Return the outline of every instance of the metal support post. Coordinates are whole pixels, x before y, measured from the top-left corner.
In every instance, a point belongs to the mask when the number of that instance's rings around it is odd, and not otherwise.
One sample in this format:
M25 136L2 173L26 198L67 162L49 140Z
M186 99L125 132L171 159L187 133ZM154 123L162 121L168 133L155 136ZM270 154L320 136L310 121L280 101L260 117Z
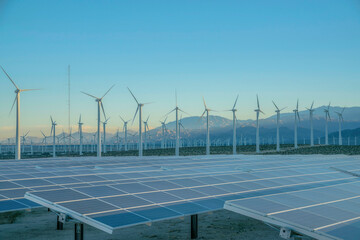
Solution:
M84 238L84 233L83 224L81 223L75 223L74 234L74 239L77 240L83 240Z
M63 222L59 221L59 216L57 216L57 230L63 230Z
M191 239L197 239L198 237L198 216L196 213L195 215L191 215Z

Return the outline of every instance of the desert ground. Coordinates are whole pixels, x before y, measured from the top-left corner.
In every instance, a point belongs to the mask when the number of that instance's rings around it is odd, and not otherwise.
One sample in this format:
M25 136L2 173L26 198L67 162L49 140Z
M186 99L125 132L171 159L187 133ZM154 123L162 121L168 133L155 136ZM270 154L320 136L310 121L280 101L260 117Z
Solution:
M64 230L56 230L56 215L45 208L40 208L29 211L21 211L0 214L0 240L46 240L50 239L55 240L74 239L74 223L70 222L64 225ZM281 239L277 230L272 228L261 222L226 210L221 210L213 212L199 215L199 235L198 239L221 240L261 240L265 239L274 240ZM184 217L170 220L155 222L149 226L144 224L117 230L113 234L109 234L87 225L84 225L84 239L89 240L139 240L153 240L157 239L161 240L170 239L177 240L186 239L190 239L190 217Z

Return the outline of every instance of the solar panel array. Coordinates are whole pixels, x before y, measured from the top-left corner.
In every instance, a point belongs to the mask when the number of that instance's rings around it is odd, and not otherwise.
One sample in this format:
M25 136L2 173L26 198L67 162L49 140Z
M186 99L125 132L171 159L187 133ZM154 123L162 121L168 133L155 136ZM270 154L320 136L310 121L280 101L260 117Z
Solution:
M0 212L39 206L39 204L67 214L74 218L110 233L115 229L132 225L222 209L227 200L257 198L264 196L321 189L325 187L333 187L358 183L358 177L344 173L331 167L344 169L358 167L359 157L337 156L232 156L164 157L145 157L140 159L136 157L82 158L44 159L13 161L0 161ZM28 199L23 199L26 191Z

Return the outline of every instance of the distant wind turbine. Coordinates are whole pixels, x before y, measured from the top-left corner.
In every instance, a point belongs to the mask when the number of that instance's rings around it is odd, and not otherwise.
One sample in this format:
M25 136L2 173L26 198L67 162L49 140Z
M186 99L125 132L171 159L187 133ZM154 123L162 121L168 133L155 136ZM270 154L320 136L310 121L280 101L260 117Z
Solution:
M25 152L25 146L26 138L28 134L30 131L27 132L27 133L22 136L21 136L23 145L22 148L23 146L22 152Z
M55 159L56 155L56 127L57 123L54 121L53 120L51 116L50 117L52 125L51 131L50 135L53 135L53 156ZM59 139L58 140L59 142Z
M106 125L108 121L110 118L106 118L106 115L105 117L105 121L102 121L103 125L103 143L104 147L103 149L103 153L106 153L107 152L106 147Z
M345 107L344 107L341 112L334 112L338 115L339 123L339 145L342 145L342 122L344 121L343 117L343 113L345 109Z
M178 156L179 156L180 140L179 141L180 137L179 126L179 121L178 117L179 111L184 112L182 113L188 114L182 110L178 107L177 98L177 92L175 92L175 99L176 105L174 109L169 112L166 116L175 111L176 115L176 133L175 150L175 155Z
M328 107L324 109L325 115L325 121L326 119L325 128L325 145L329 145L328 140L328 121L331 121L331 118L329 113L330 103L329 103Z
M206 104L204 97L203 98L204 108L205 108L203 113L202 114L200 118L201 119L204 115L206 112L206 128L207 126L206 135L206 155L210 155L210 147L211 143L210 140L209 123L209 112L214 110L209 109Z
M126 121L120 116L119 116L123 122L124 123L123 127L124 135L124 150L127 151L128 151L128 136L127 125L130 120Z
M276 143L277 143L276 147L276 151L280 151L280 136L279 132L280 124L280 112L286 108L287 107L285 107L281 109L279 109L277 105L276 105L274 101L273 102L273 103L276 108L275 112L277 113L277 136L276 141L277 139Z
M166 138L165 134L166 128L166 124L167 116L164 121L160 121L162 128L162 144L161 148L166 148Z
M105 119L106 117L105 112L103 107L102 100L114 86L114 85L100 98L96 97L87 93L83 92L82 93L87 95L93 98L95 98L95 100L98 104L98 109L97 134L98 141L97 142L97 157L101 157L101 135L100 130L101 132L100 126L101 118L100 114L101 110L102 109Z
M143 155L143 149L142 142L143 144L142 137L142 107L146 104L150 104L148 103L139 103L135 96L134 95L128 87L128 89L129 91L133 97L137 104L138 105L135 113L132 122L133 123L135 119L138 112L139 112L139 144L138 142L139 148L139 157L142 157Z
M149 131L148 121L150 116L148 116L146 120L145 122L144 120L144 149L147 150L147 136L148 138L147 133L148 129Z
M260 111L263 115L264 113L260 108L258 96L257 94L257 109L253 110L256 112L256 153L260 153L260 149L259 147L260 143L259 130L259 117Z
M79 136L79 154L80 156L83 155L83 137L82 126L83 124L81 120L81 115L80 115L78 124Z
M231 111L232 111L233 115L233 153L234 155L237 154L236 147L237 147L236 130L237 125L236 124L237 119L236 117L236 113L237 109L235 108L236 106L239 95L238 94L234 104L232 109L228 110Z
M15 83L3 68L0 66L2 70L15 87L16 88L15 92L16 94L10 113L14 107L16 101L16 135L15 139L16 141L15 158L16 160L20 160L21 158L21 151L20 146L21 144L20 137L20 94L22 92L29 91L38 90L40 89L19 89Z
M314 146L314 141L313 126L313 113L315 110L314 108L313 110L314 101L313 101L310 108L307 108L308 112L309 110L310 118L310 146Z
M295 108L293 111L295 115L294 130L294 148L298 148L298 144L297 129L297 121L300 121L300 118L298 110L299 100L297 100L296 110Z

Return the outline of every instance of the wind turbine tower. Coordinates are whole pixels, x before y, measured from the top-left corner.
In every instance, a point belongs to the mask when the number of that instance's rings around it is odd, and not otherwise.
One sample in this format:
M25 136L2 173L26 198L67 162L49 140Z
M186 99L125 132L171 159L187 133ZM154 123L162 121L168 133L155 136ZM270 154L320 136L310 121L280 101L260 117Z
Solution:
M328 121L331 121L330 114L329 115L330 102L328 106L325 110L324 108L325 116L325 121L326 119L325 126L325 145L329 145L328 140Z
M79 132L79 155L83 155L83 137L82 126L83 124L81 120L81 115L80 115L78 124Z
M212 111L212 110L207 107L206 103L204 98L203 97L204 108L205 108L203 113L202 114L200 118L201 119L204 115L206 112L206 155L210 155L210 144L211 144L210 140L209 123L209 112Z
M144 149L147 150L147 132L149 129L148 125L148 121L150 116L147 116L149 117L145 120L147 121L144 121Z
M120 117L124 124L123 126L124 136L124 150L127 151L128 151L128 143L127 138L128 136L127 125L129 121L130 120L126 121L120 116Z
M257 109L253 110L256 112L256 153L260 153L260 149L259 147L260 143L259 132L259 117L260 111L263 115L265 113L261 111L259 103L258 94L257 96Z
M101 132L100 126L101 118L100 114L101 110L102 109L105 119L106 117L102 102L103 99L114 86L114 85L100 98L96 97L87 93L83 92L82 93L87 95L93 98L95 98L96 103L97 102L98 107L98 111L97 128L97 139L98 137L97 144L97 157L101 157L101 135L100 130Z
M296 110L295 108L293 111L295 115L294 130L294 148L296 149L298 148L298 144L297 129L297 124L299 120L300 122L300 118L298 110L299 101L297 100Z
M276 151L280 152L280 136L279 132L280 122L280 112L286 108L287 107L285 107L281 109L278 108L274 101L273 102L273 103L276 108L275 113L276 111L277 117L277 131L276 146Z
M54 121L53 120L51 116L50 117L52 125L51 131L50 135L53 135L53 156L55 159L56 155L56 130L55 132L57 123Z
M232 109L228 111L232 111L233 115L233 154L236 155L237 153L236 149L237 145L236 132L236 126L237 128L236 121L237 121L236 114L237 109L235 108L236 106L239 95L238 94Z
M315 110L314 108L313 110L314 101L313 101L310 108L307 108L308 112L309 110L310 118L310 146L314 146L314 142L313 127L313 113Z
M344 121L343 117L343 113L345 109L344 107L341 112L334 112L338 115L339 123L339 145L342 145L342 122Z
M105 121L101 122L103 123L103 135L104 133L103 138L103 145L104 143L103 153L106 153L107 152L106 147L106 125L108 121L110 118L106 118L106 116L103 117L105 117Z

